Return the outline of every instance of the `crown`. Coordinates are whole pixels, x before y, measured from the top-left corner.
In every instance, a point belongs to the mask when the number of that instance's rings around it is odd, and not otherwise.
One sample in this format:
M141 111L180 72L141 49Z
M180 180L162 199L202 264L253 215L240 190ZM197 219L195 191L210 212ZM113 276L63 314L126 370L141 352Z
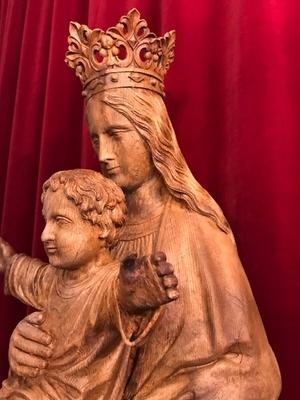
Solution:
M162 37L158 37L150 31L146 21L140 18L140 12L136 9L131 9L127 15L122 17L117 25L105 31L98 29L91 30L86 25L82 25L76 22L70 22L69 29L68 45L65 61L75 72L82 82L83 88L82 94L88 98L99 92L110 89L131 87L151 90L164 96L164 77L174 59L175 30L168 32Z

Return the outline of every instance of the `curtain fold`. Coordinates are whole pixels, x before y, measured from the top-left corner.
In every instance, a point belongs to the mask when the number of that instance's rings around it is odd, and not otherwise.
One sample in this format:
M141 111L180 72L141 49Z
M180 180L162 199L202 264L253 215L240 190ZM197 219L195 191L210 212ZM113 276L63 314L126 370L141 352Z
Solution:
M240 255L260 310L269 339L279 362L283 378L283 393L281 399L290 400L300 398L298 379L298 362L300 351L297 347L300 327L300 285L298 231L300 220L299 200L300 146L300 24L300 3L296 0L253 0L249 2L242 0L160 0L125 0L119 1L97 0L82 1L78 0L1 0L0 5L0 215L1 235L19 251L45 258L40 241L40 236L43 225L40 198L42 184L54 171L79 167L98 169L98 164L90 143L85 121L80 82L63 61L67 47L68 25L71 20L104 29L114 25L132 7L138 8L153 32L160 34L176 28L176 43L175 60L166 78L167 105L181 148L195 176L220 204L235 233ZM15 300L3 295L3 278L0 279L0 380L7 375L7 352L9 336L17 322L26 315L26 308Z

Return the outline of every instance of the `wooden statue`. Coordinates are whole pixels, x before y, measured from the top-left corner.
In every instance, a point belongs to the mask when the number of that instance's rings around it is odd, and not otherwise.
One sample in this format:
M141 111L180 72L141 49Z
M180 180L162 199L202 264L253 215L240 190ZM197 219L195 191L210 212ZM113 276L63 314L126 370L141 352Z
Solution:
M15 254L12 248L1 239L0 246L1 269L5 270L7 292L44 313L44 321L42 327L54 336L54 352L44 372L35 377L25 378L12 372L0 391L0 399L26 399L30 400L87 398L92 399L120 397L119 387L115 384L122 375L123 359L130 353L131 347L142 343L153 328L159 314L159 306L178 298L177 283L171 264L167 263L164 253L158 253L150 257L137 258L136 254L131 254L123 261L122 265L111 256L110 249L117 241L121 228L124 224L126 207L123 193L114 182L94 171L86 170L73 170L57 172L43 185L43 213L46 224L41 237L50 265L21 254Z
M274 400L278 398L281 386L280 375L276 360L268 342L258 310L239 258L231 229L218 205L193 177L180 150L163 100L164 92L163 79L174 57L175 33L171 31L160 38L151 33L138 11L133 9L114 27L104 31L75 23L70 24L69 48L65 60L81 80L86 101L86 112L92 142L100 163L102 173L120 186L125 194L128 211L126 224L112 253L116 260L121 260L134 251L139 257L159 251L165 252L178 280L179 299L161 307L155 324L141 342L135 342L133 337L127 337L123 353L120 357L118 376L104 375L90 376L111 387L110 393L100 391L97 395L85 395L71 398L114 400L210 400L214 399L243 400ZM43 317L35 316L26 319L19 324L12 336L9 353L11 369L24 377L43 375L55 354L55 336L44 326ZM109 353L102 353L100 345L98 355L100 364ZM137 321L138 329L142 329L144 322Z

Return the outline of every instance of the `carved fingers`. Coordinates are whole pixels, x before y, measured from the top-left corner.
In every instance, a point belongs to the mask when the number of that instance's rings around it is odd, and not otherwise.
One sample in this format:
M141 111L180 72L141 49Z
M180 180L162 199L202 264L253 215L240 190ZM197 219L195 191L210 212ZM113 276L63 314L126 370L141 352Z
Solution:
M14 372L20 376L29 377L36 377L39 373L39 372L47 367L47 363L40 358L31 354L24 353L24 352L16 348L14 350L14 357L9 359L11 368Z
M34 312L30 314L26 316L26 318L24 319L24 323L25 321L30 324L38 325L42 324L45 320L45 313L43 312Z
M173 265L166 261L166 257L165 253L161 252L157 252L151 256L151 261L156 268L156 272L158 276L161 280L161 283L165 291L167 296L170 301L175 300L179 297L179 293L177 289L178 284L178 280L174 273Z
M20 336L21 336L37 343L41 345L46 346L50 345L52 340L50 335L45 332L38 326L27 320L24 320L24 324L22 327L20 324L20 328L22 328L19 332Z
M36 312L27 317L18 324L11 338L9 348L9 359L12 370L20 376L29 377L33 377L38 375L40 371L41 371L47 367L47 360L51 357L53 350L51 344L52 340L50 335L43 331L38 325L43 321L43 317L42 313Z

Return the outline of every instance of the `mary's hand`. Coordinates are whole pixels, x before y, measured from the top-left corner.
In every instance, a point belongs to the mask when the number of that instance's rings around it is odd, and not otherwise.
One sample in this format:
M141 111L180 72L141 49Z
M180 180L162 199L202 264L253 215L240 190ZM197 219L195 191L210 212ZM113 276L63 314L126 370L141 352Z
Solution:
M18 324L13 333L10 340L9 351L9 359L11 370L18 375L26 377L34 377L47 367L47 360L51 357L53 350L51 346L52 339L50 335L43 331L40 326L44 319L44 316L42 312L35 312L29 315Z

